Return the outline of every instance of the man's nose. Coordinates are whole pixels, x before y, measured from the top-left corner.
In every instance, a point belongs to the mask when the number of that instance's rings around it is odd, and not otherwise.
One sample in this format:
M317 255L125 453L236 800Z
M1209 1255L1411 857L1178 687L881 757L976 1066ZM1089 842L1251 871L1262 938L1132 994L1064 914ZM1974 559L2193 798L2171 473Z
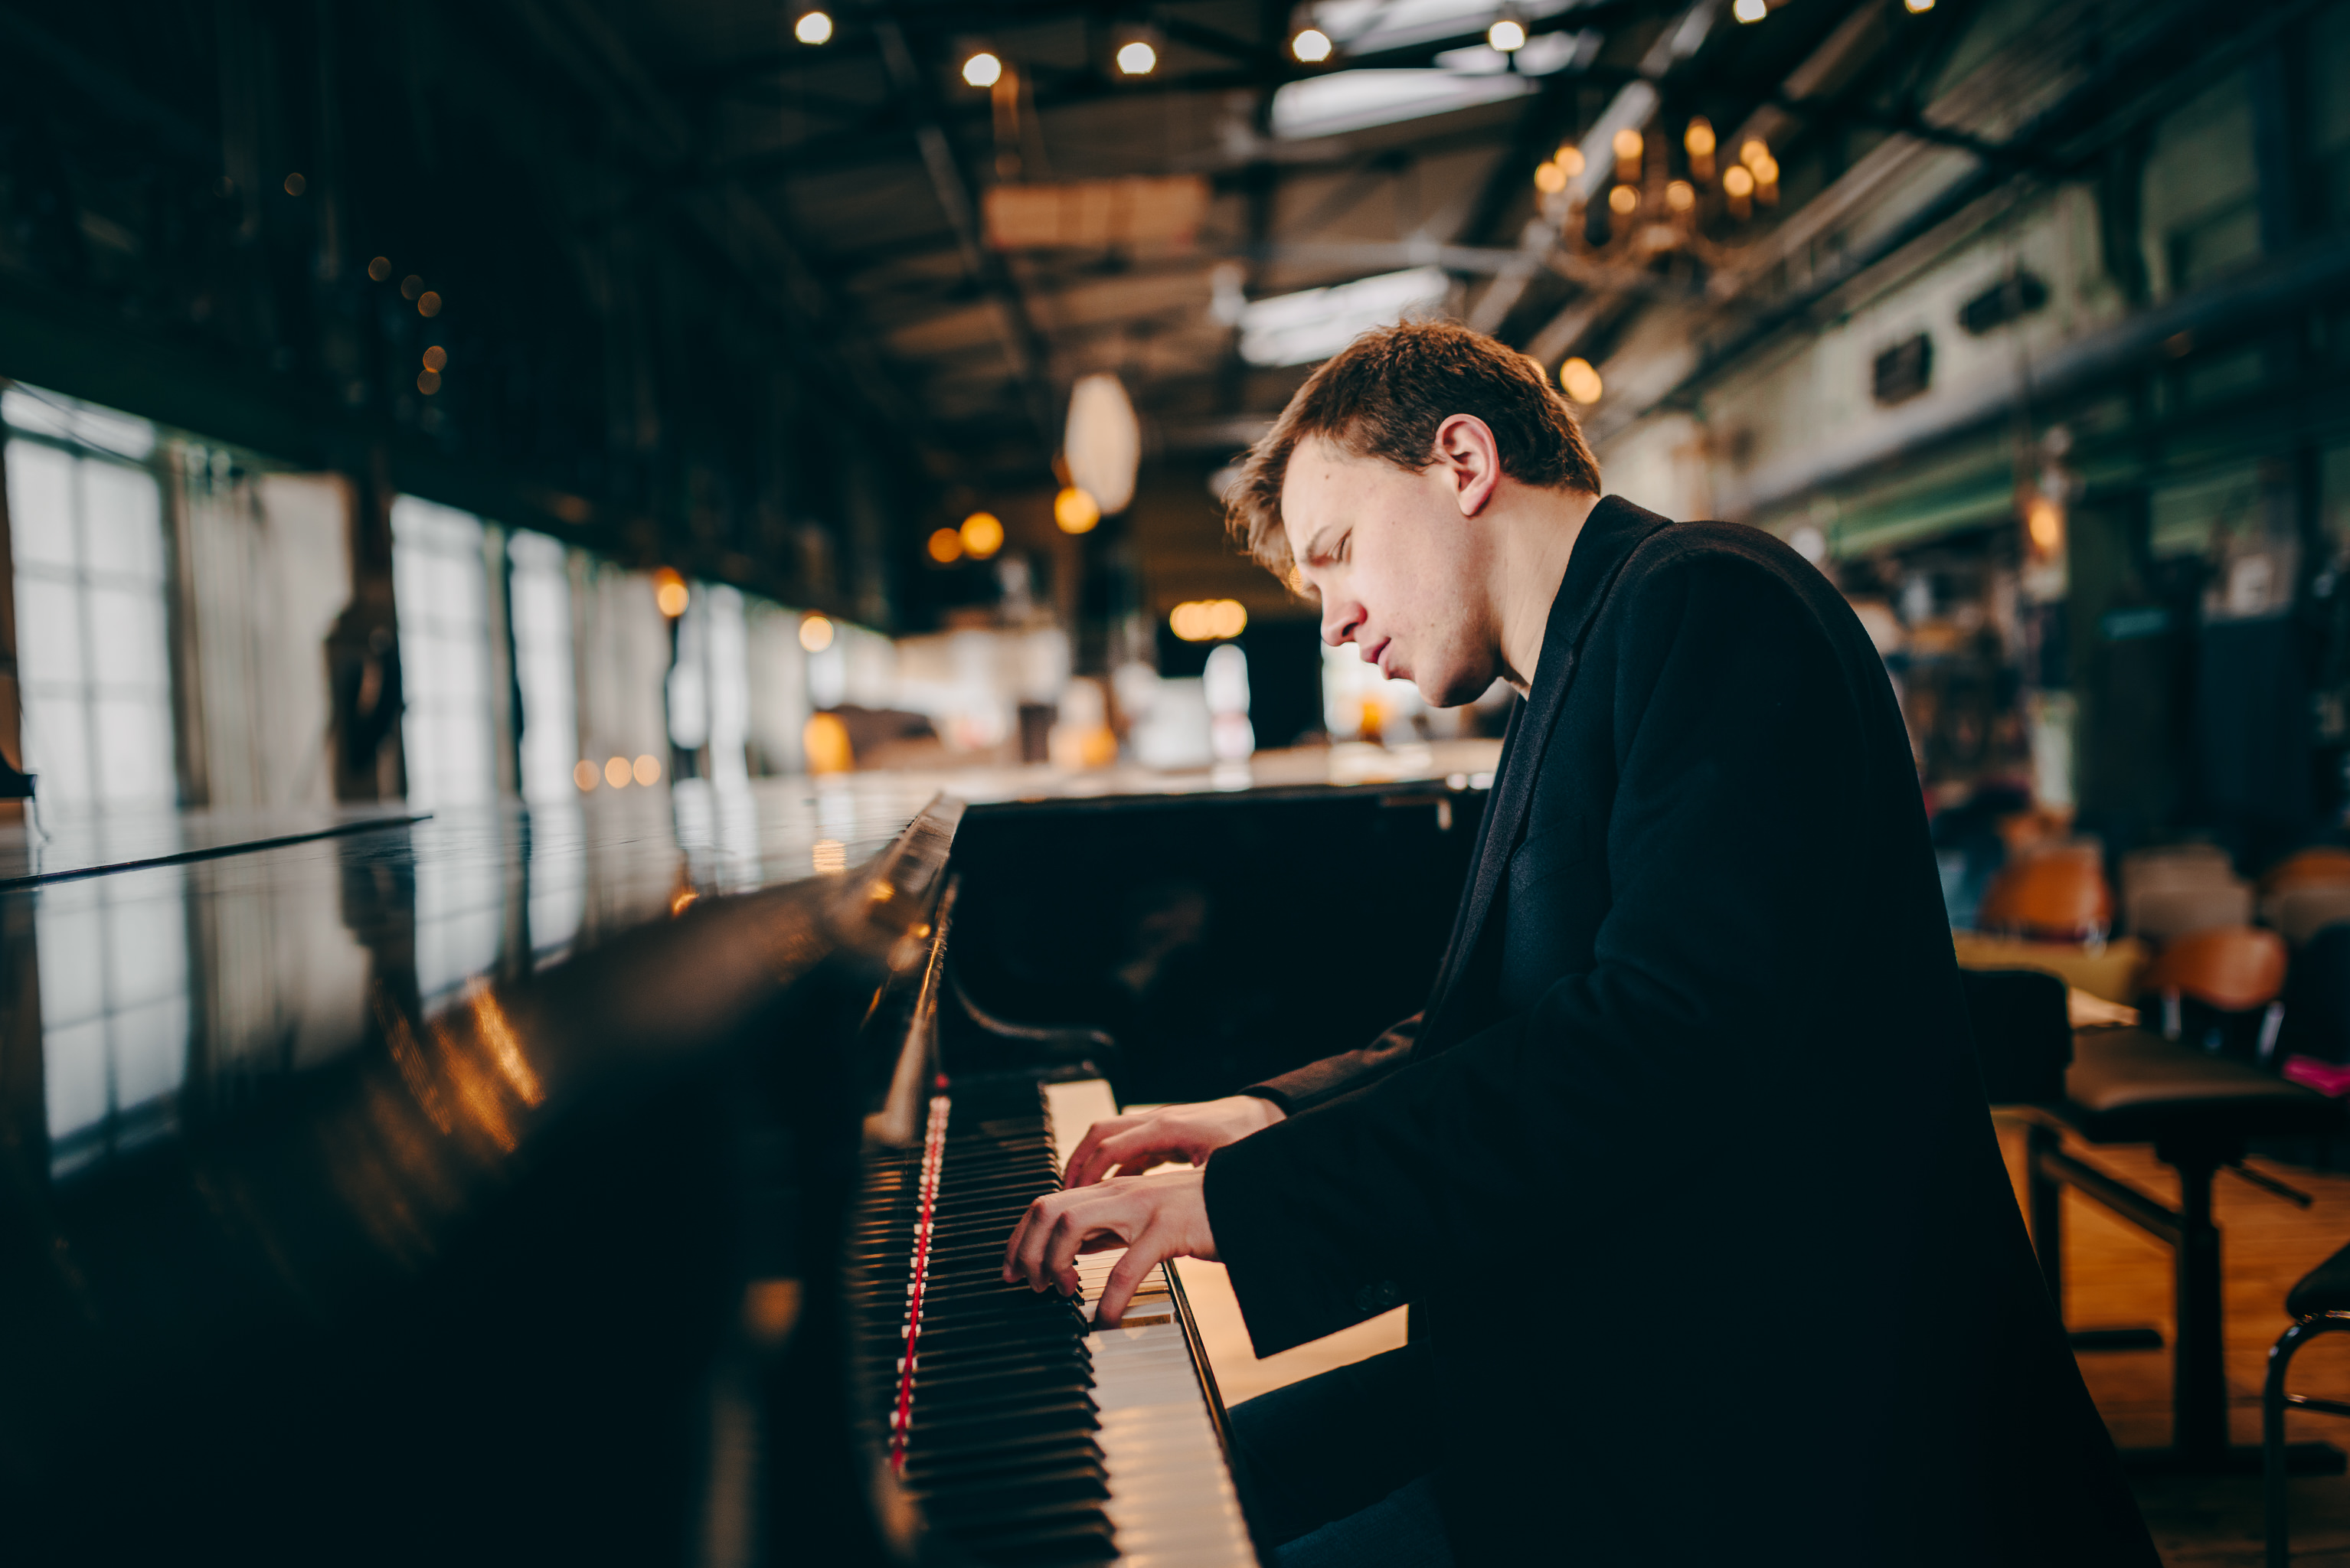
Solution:
M1342 646L1354 639L1363 618L1361 607L1346 599L1325 594L1321 629L1323 640L1331 647Z

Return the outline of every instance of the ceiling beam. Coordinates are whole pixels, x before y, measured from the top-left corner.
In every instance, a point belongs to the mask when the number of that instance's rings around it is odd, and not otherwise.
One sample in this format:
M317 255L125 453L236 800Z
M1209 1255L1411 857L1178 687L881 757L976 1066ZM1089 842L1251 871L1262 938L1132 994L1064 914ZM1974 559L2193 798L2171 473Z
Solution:
M885 0L868 0L874 33L898 97L911 121L918 150L938 201L954 232L967 270L989 302L1000 339L1047 453L1058 450L1060 434L1055 427L1055 399L1049 377L1049 350L1010 271L984 242L973 192L936 111L935 95Z

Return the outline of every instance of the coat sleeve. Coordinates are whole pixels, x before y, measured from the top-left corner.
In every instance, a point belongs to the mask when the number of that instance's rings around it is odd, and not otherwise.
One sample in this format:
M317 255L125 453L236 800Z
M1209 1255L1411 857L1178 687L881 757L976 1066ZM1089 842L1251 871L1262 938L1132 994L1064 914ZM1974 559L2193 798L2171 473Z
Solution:
M1424 1015L1416 1013L1394 1024L1364 1047L1320 1060L1249 1087L1244 1093L1266 1098L1292 1116L1378 1081L1408 1061Z
M1510 1249L1536 1223L1552 1231L1662 1197L1648 1151L1660 1137L1698 1139L1785 1109L1804 1081L1805 1009L1818 1005L1803 961L1844 889L1865 765L1861 701L1834 632L1776 570L1736 555L1705 552L1666 564L1628 583L1612 660L1587 658L1580 680L1614 685L1567 692L1568 704L1610 701L1616 777L1605 835L1608 902L1582 972L1560 971L1523 1011L1220 1151L1204 1173L1211 1224L1260 1356L1328 1333L1411 1297L1416 1284L1479 1248ZM1578 768L1546 754L1540 798L1593 789Z

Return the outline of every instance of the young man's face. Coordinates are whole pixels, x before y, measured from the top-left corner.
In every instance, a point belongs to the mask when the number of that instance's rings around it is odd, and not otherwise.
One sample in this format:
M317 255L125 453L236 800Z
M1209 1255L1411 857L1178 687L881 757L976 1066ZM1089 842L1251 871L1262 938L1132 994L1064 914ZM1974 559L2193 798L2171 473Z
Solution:
M1471 701L1488 689L1499 670L1498 643L1488 593L1489 531L1462 512L1455 474L1442 462L1417 473L1376 458L1351 457L1318 437L1297 445L1287 464L1281 501L1284 528L1300 573L1321 597L1323 639L1334 647L1351 642L1388 678L1411 680L1430 704L1442 707Z

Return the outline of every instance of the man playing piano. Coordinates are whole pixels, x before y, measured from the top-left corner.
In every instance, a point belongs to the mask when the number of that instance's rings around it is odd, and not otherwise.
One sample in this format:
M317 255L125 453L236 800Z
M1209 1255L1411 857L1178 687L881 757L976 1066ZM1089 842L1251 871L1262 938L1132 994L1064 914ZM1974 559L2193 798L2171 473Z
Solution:
M1758 529L1668 521L1609 496L1567 406L1528 358L1456 326L1427 323L1368 333L1315 372L1252 453L1232 502L1235 527L1260 561L1320 598L1323 632L1444 706L1471 701L1499 677L1522 693L1451 940L1426 1010L1375 1041L1228 1098L1098 1123L1009 1241L1005 1277L1069 1291L1079 1251L1127 1245L1098 1310L1113 1321L1149 1267L1176 1254L1222 1260L1261 1355L1409 1302L1410 1346L1235 1407L1236 1454L1255 1522L1284 1563L2154 1564L2156 1557L2040 1280L1988 1117L1907 736L1880 660L1848 607L1815 569ZM1382 940L1381 909L1323 908L1299 866L1297 911Z

